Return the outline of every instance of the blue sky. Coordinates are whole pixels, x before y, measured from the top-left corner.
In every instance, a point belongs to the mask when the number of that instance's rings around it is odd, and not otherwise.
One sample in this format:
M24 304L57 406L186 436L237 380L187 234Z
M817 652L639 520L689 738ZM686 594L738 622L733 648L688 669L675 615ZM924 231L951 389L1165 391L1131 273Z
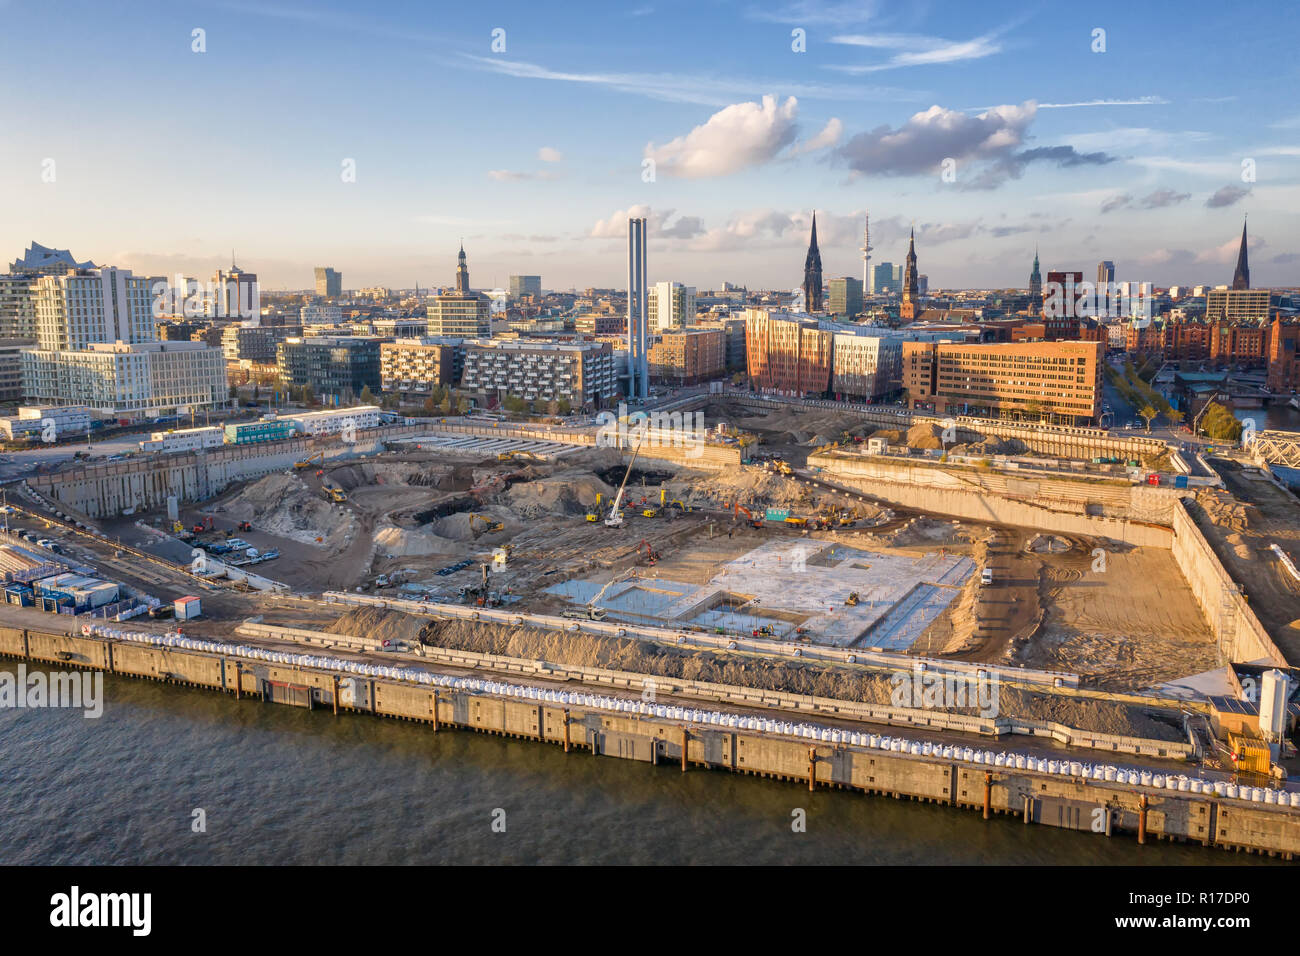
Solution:
M558 3L123 3L0 0L0 72L10 121L0 147L0 261L17 257L30 239L141 272L208 276L236 250L240 265L258 272L264 288L307 288L316 264L341 269L346 287L450 283L462 236L476 287L504 284L509 273L540 273L547 288L624 285L623 224L630 210L651 217L650 276L713 289L725 281L788 289L800 283L809 212L816 207L826 276L861 275L862 212L871 210L875 261L902 262L911 225L931 288L1024 285L1036 245L1045 268L1094 272L1098 259L1115 259L1119 279L1211 284L1229 282L1243 215L1249 212L1254 285L1300 285L1300 105L1293 48L1300 17L1293 4L977 3L688 2ZM203 29L206 52L192 51L194 29ZM343 182L344 161L355 161L355 182ZM643 181L644 161L654 160L654 181Z

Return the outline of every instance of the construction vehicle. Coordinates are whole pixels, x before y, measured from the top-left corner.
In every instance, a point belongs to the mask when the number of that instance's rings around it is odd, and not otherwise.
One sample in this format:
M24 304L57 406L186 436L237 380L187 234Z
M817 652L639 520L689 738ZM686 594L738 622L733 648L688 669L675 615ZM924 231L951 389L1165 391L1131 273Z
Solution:
M794 475L793 469L784 460L779 460L775 462L775 468L781 475L789 477Z
M855 591L848 595L844 602L846 606L856 606L859 602L859 593Z
M752 636L755 637L765 636L770 637L775 636L773 628L769 625L762 625L752 631Z
M611 508L609 515L604 522L607 527L618 527L622 526L624 519L621 507L627 482L648 429L642 431L642 433L630 461Z
M471 513L469 517L469 525L471 532L476 537L482 533L494 533L504 530L504 524L500 521L495 520L489 516L477 513ZM478 533L475 533L475 521L481 522L482 528Z
M324 458L324 452L320 451L310 456L303 460L296 462L293 466L295 470L304 470L310 468L314 462L318 461L323 464Z
M646 539L642 539L637 547L636 554L639 562L643 551L644 552L646 564L654 566L660 558L660 553L654 550Z
M332 486L326 486L324 490L331 501L335 503L339 503L346 502L347 498L346 493L340 488Z
M747 519L751 527L758 529L763 528L763 519L757 518L747 508L736 503L733 507L733 517L743 513Z
M602 498L602 494L598 492L596 496L596 500L594 508L586 514L586 521L591 522L596 522L600 520L600 509Z
M643 509L641 513L644 517L651 518L657 517L659 513L658 509L652 507L648 507Z
M200 534L204 533L205 529L202 524L197 524L191 527L192 533L196 534Z
M791 515L784 518L784 523L792 526L801 527L805 527L808 523L808 518Z

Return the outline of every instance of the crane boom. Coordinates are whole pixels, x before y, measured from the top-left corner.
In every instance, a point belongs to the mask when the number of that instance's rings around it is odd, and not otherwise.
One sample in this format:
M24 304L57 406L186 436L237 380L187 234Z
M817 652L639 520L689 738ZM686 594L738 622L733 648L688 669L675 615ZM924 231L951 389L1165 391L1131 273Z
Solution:
M612 505L610 513L604 522L607 526L616 527L622 524L622 518L620 510L625 488L633 466L645 437L647 431L643 430L634 452Z

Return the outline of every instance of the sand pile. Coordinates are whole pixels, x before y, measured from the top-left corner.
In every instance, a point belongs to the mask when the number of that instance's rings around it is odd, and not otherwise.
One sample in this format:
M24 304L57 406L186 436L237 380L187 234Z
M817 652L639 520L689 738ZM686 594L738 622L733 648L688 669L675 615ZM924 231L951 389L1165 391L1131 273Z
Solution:
M416 486L438 488L451 488L452 466L418 462L401 463L385 462L377 463L358 462L327 469L327 474L333 481L349 491L355 488L370 485Z
M909 428L906 434L906 443L910 448L922 450L931 450L944 448L944 444L941 437L943 431L936 424L919 423Z
M1250 525L1246 506L1235 498L1225 493L1214 491L1202 491L1197 494L1196 499L1214 524L1238 532L1246 531Z
M328 632L381 640L402 641L412 644L418 642L420 632L426 623L424 619L399 612L390 611L375 607L357 607L344 614L328 628Z
M385 557L396 557L441 554L458 554L462 549L457 541L438 536L430 531L406 529L390 525L377 529L374 537L376 554Z
M1243 560L1253 560L1253 553L1251 549L1245 542L1241 534L1237 533L1232 533L1225 537L1226 543L1231 546L1237 558Z
M1037 534L1028 543L1027 550L1037 553L1063 553L1071 550L1073 544L1068 540L1058 536L1046 534Z
M208 509L211 513L228 515L236 520L249 520L256 528L303 543L329 548L342 547L356 523L355 517L345 508L331 504L311 491L297 475L271 474L253 483L231 498Z

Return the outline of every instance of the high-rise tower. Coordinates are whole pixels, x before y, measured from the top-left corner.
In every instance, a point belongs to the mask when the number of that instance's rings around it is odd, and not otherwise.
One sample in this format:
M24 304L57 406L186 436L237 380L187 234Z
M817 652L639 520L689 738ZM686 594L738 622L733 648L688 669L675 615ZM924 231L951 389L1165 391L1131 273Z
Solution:
M628 277L627 336L629 383L627 398L648 400L648 296L647 273L646 218L628 218Z
M1246 222L1244 221L1236 267L1231 288L1235 290L1248 290L1250 286L1250 276L1248 263Z
M812 220L810 243L805 263L803 288L805 301L805 308L810 313L822 311L823 303L822 265L817 240L815 210Z
M869 213L864 212L864 234L863 243L860 250L862 254L863 266L864 270L863 275L863 289L866 290L870 288L869 262L870 258L871 246L869 240Z
M900 306L900 319L909 322L914 320L919 306L919 293L917 273L917 259L915 251L913 227L909 242L909 251L907 255L903 279L902 302Z

